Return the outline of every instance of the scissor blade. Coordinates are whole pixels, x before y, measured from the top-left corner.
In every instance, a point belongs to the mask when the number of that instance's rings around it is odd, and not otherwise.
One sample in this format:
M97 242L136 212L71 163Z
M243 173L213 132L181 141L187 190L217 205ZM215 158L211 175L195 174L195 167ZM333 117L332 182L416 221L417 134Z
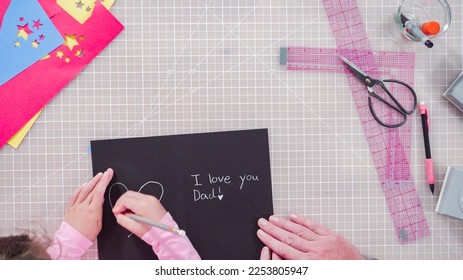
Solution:
M365 81L369 76L365 73L357 66L353 63L344 57L342 56L340 56L344 63L346 63L349 68L357 77L363 81Z

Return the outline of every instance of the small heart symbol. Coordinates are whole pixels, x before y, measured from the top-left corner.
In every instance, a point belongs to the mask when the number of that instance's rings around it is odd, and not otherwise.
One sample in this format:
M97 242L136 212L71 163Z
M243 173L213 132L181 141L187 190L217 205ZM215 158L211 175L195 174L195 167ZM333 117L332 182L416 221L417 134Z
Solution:
M219 200L222 200L223 196L224 195L218 195Z

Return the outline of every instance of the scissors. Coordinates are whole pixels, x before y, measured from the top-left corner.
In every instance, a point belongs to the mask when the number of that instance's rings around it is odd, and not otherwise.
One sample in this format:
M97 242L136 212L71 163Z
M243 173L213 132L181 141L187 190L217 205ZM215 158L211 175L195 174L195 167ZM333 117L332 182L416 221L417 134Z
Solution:
M368 98L368 102L370 111L377 122L383 126L390 128L396 128L401 126L405 124L407 120L407 115L410 115L414 113L417 107L417 97L415 92L413 88L409 85L400 80L390 79L380 80L374 79L369 76L365 73L357 66L353 63L344 57L340 56L340 57L349 68L355 75L358 78L364 82L367 88L369 94ZM374 110L372 104L372 97L387 105L403 117L403 120L399 123L393 124L389 124L385 123L379 119ZM393 96L384 83L397 83L401 85L406 87L411 93L414 100L414 104L412 109L408 111L403 107L397 99ZM378 85L386 92L389 97L393 100L394 104L386 100L380 96L376 94L373 87Z

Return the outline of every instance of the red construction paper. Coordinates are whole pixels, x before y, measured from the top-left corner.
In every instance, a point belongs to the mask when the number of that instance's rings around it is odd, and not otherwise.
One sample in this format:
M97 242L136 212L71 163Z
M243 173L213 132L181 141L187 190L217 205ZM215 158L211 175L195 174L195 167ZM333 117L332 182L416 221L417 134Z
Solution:
M58 93L73 79L124 29L123 25L98 1L91 18L82 25L56 4L56 0L40 0L39 2L64 38L68 38L68 45L64 44L50 53L49 57L36 63L0 87L0 148ZM4 11L4 5L0 5L0 16Z
M2 0L4 1L0 1L0 19L3 19L4 15L5 15L6 11L9 6L11 2L11 0ZM2 20L0 20L0 29L2 25Z

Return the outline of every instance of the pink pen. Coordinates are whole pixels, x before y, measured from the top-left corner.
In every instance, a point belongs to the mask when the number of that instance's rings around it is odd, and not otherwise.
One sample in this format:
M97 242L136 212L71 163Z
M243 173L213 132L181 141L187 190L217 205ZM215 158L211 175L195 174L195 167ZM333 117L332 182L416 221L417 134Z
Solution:
M426 158L425 160L426 172L427 180L431 191L433 195L434 193L434 186L435 182L433 166L431 155L429 136L429 131L430 129L429 124L429 120L428 111L426 105L422 102L421 101L419 107L421 116L423 133L424 142Z

